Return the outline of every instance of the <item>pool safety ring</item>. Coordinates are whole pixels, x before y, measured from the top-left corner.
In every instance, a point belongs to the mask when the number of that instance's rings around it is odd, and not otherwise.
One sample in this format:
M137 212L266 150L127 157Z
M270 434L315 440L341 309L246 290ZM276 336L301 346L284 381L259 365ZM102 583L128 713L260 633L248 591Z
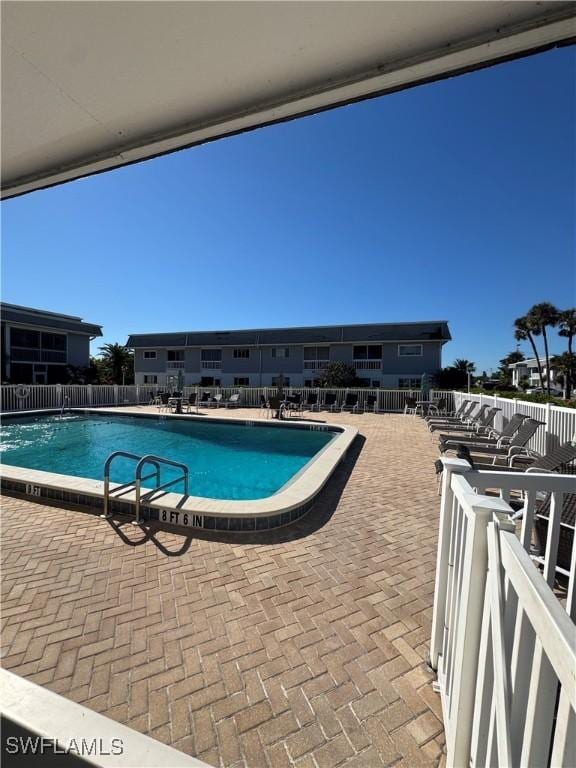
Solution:
M30 395L30 387L22 385L19 385L15 391L15 397L19 400L23 400L27 399Z

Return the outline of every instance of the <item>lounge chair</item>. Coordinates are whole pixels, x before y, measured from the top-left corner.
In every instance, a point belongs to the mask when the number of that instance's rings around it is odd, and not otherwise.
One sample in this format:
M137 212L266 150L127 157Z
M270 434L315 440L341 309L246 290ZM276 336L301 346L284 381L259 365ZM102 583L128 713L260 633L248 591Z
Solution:
M501 446L509 443L518 430L525 419L528 418L525 414L515 413L501 432L497 432L494 428L490 428L487 435L467 434L454 434L448 433L440 435L440 449L443 453L442 444L447 444L446 450L451 449L455 449L458 444L465 443L471 443L493 445Z
M439 417L441 413L445 416L447 416L447 398L441 398L436 401L430 404L428 410L427 418L435 417Z
M531 418L526 418L508 445L502 446L487 445L482 443L468 443L464 444L471 454L483 456L491 456L495 465L500 458L510 464L514 456L522 455L529 456L535 456L535 452L526 447L528 443L540 427L545 423Z
M304 404L302 405L303 410L308 410L312 411L316 408L318 408L318 393L309 393Z
M230 397L225 403L226 408L231 407L238 407L240 403L240 393L233 393Z
M456 424L468 424L474 417L474 411L479 412L480 408L479 404L470 400L463 410L457 416L441 418L434 418L426 422L430 432L433 432L442 429L444 430L449 429Z
M331 411L338 407L337 401L338 399L336 394L332 393L326 393L323 400L322 409L328 409Z
M218 408L221 404L223 395L220 393L216 393L210 400L208 404L209 406Z
M471 456L471 447L461 444L459 458L463 458L469 462L473 469L502 472L555 472L572 463L576 458L576 442L567 442L549 450L545 454L528 456L512 456L509 466L496 466L492 464L483 462L477 457Z
M556 565L557 570L566 576L570 576L572 553L574 539L576 516L576 493L568 493L563 496L562 510L560 517L560 526ZM543 564L546 548L550 511L551 497L549 497L538 506L534 519L534 542L539 554L532 556L536 561Z
M359 399L358 394L352 393L347 393L345 400L341 407L342 410L349 410L353 413L358 411L358 401Z
M459 407L454 411L442 416L438 416L434 414L425 417L425 421L427 422L448 421L456 419L459 420L472 401L466 399L461 402Z
M260 395L260 401L259 416L260 414L261 416L264 411L264 415L269 416L270 407L269 402L264 395Z
M461 424L450 427L448 433L443 433L439 436L440 442L444 439L450 439L457 440L461 433L463 437L483 435L487 435L493 427L493 423L496 416L502 409L494 407L483 406L479 413L478 417L476 417L468 424Z
M405 399L404 415L411 414L415 416L417 411L418 406L417 403L417 399L408 395Z

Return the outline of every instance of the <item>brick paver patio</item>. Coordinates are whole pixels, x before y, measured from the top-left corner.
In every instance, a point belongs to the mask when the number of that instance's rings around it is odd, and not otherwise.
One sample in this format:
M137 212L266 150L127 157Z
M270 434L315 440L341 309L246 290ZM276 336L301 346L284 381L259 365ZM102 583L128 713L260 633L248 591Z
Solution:
M433 467L436 449L420 419L395 415L335 414L329 420L358 425L361 436L306 519L289 528L261 534L178 534L151 528L147 535L119 519L112 525L92 515L5 497L2 506L3 667L217 766L235 768L433 766L441 760L443 737L439 702L424 662L428 648L434 581L438 508ZM255 417L255 412L239 410L228 415Z

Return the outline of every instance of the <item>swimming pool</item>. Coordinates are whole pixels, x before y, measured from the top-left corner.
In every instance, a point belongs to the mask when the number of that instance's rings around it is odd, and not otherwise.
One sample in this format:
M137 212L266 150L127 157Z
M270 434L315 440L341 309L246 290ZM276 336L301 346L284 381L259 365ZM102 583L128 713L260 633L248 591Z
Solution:
M189 486L186 495L181 483L164 490L150 490L141 497L139 507L133 483L135 463L119 459L113 465L108 513L135 516L133 522L159 521L162 525L221 531L248 532L282 527L299 519L311 509L317 496L347 452L359 431L352 426L299 421L244 420L231 415L227 417L168 415L147 412L99 408L75 409L61 418L55 412L12 414L3 420L1 445L0 484L3 493L81 510L100 512L105 510L105 484L102 479L105 460L113 451L126 450L140 456L150 453L186 463L189 468ZM161 483L174 476L171 469L162 464Z
M106 414L83 413L75 414L34 416L5 422L2 427L0 446L2 463L9 465L102 481L104 463L113 450L121 450L141 455L154 454L186 464L189 470L189 494L199 497L232 500L249 500L265 498L277 492L335 437L335 432L261 426L255 427L240 423L209 422L192 419L143 418ZM125 458L117 458L112 467L111 480L118 483L133 482L135 463ZM170 467L162 467L163 482L182 473Z

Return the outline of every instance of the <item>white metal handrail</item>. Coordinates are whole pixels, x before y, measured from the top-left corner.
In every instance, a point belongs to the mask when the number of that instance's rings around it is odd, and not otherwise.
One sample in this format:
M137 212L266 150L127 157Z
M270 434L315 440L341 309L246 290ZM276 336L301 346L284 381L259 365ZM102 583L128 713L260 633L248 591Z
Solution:
M572 547L572 562L564 608L552 591L556 569L557 544L563 493L576 493L576 476L568 475L472 471L466 461L454 459L444 460L444 466L430 659L437 672L446 732L448 765L494 768L505 765L532 768L567 765L564 760L576 743L576 722L574 692L576 681L576 629L570 618L575 611L576 547ZM543 575L538 572L528 552L535 504L542 490L552 495ZM505 499L513 488L525 494L524 517L519 539L512 518L512 510ZM490 488L500 490L502 498L476 492Z

